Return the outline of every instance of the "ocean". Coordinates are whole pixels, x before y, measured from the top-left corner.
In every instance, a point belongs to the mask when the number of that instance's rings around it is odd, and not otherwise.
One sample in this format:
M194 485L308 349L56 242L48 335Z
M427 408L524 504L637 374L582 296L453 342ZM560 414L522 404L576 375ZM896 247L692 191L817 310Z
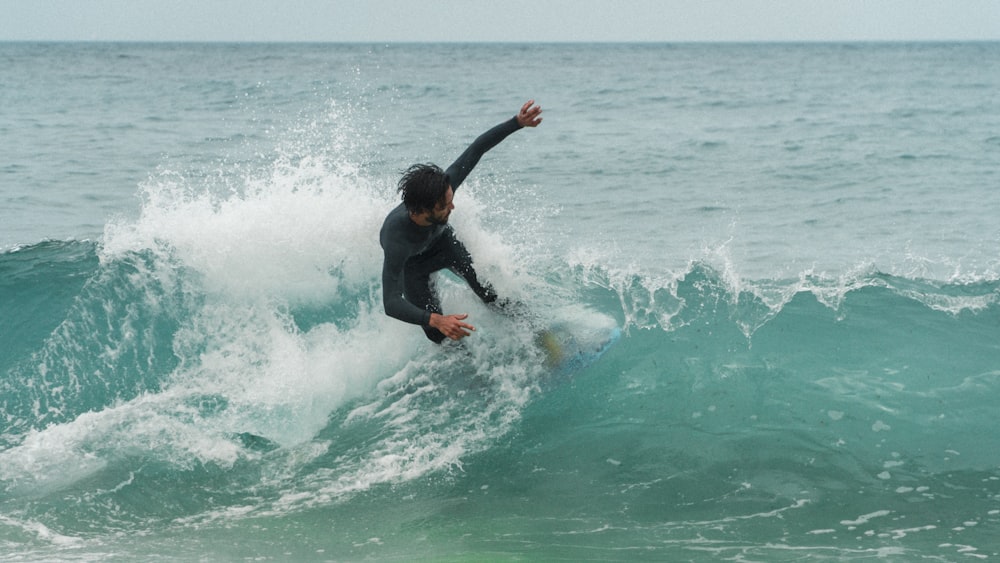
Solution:
M0 52L0 561L950 561L1000 558L1000 220L1000 43L698 44L199 44L2 43ZM487 154L456 196L452 224L498 292L523 302L536 320L495 314L449 274L437 279L446 312L466 312L478 331L459 344L432 345L418 328L384 316L381 300L380 222L395 204L399 173L415 161L447 165L480 133L511 116L529 98L543 106L543 124L517 132ZM574 324L609 318L623 335L598 360L566 370L551 370L533 337L534 324L559 317Z

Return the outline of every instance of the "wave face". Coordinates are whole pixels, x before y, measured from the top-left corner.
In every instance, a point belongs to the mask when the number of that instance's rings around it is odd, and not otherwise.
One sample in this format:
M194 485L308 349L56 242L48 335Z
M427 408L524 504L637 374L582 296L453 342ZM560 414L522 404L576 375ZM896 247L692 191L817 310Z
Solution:
M597 362L569 375L551 375L521 320L489 317L453 280L442 279L445 295L480 318L480 331L463 346L432 347L410 329L383 316L372 288L379 263L360 235L356 245L305 249L291 256L268 247L272 235L248 232L203 233L204 226L257 207L256 196L248 196L204 222L192 208L171 210L148 241L133 224L100 247L89 243L46 243L3 254L5 318L19 319L17 331L8 331L2 397L0 541L25 558L160 554L167 546L181 558L207 553L343 557L520 553L534 558L634 551L653 559L687 553L716 557L794 558L801 550L834 558L950 553L991 545L1000 492L991 425L1000 386L999 285L994 281L948 285L869 272L835 283L806 279L740 287L702 263L668 281L568 262L542 279L529 280L532 307L550 311L571 296L582 314L616 317L627 334ZM311 209L328 195L295 193Z

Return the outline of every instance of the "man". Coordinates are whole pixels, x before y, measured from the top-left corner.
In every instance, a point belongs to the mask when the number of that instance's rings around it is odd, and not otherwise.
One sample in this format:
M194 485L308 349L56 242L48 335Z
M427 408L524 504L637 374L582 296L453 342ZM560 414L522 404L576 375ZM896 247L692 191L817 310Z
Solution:
M383 280L383 299L386 314L402 321L421 326L430 340L440 344L446 337L458 341L476 329L465 322L467 314L443 314L439 298L431 285L430 274L446 268L463 277L479 298L486 303L496 303L497 296L492 287L479 281L473 268L471 255L456 237L448 221L452 209L454 193L486 152L491 149L512 133L524 127L535 127L541 123L541 108L530 99L520 109L517 115L482 134L444 171L434 164L415 164L405 171L397 186L403 202L388 214L380 232L380 242L384 251Z

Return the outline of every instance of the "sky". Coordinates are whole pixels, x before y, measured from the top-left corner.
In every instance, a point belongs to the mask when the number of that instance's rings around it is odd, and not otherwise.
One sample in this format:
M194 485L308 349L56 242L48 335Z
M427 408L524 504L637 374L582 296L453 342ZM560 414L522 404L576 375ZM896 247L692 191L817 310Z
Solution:
M1000 0L0 0L0 41L77 41L376 42L649 42L866 41L937 41L1000 40Z

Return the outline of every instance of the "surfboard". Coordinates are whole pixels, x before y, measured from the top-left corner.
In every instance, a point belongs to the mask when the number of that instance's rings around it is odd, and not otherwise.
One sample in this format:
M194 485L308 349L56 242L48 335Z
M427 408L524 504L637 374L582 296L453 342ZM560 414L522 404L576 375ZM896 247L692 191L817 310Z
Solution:
M614 325L582 325L564 322L559 322L537 333L536 341L545 353L545 366L558 373L566 373L578 370L595 362L621 338L621 329Z

